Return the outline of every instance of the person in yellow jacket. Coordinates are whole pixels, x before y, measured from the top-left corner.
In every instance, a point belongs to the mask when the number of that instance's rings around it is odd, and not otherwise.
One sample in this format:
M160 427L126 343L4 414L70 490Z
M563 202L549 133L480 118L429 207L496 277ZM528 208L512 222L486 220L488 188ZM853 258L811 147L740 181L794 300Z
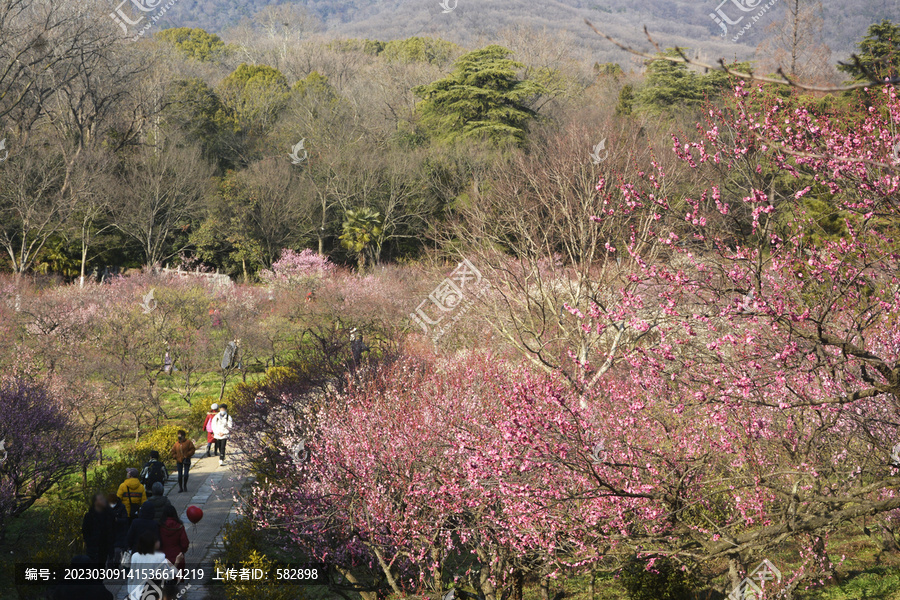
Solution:
M126 509L129 519L133 519L137 514L140 507L147 499L145 487L140 482L138 478L138 470L135 468L128 468L126 472L127 478L118 488L117 495Z

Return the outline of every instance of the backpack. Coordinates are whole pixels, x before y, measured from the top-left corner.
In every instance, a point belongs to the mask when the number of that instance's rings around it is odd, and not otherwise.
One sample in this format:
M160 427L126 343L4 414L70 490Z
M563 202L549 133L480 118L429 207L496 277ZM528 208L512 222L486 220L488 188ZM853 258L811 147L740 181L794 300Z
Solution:
M205 428L208 433L213 433L212 424L212 423L214 416L211 416L207 421L206 426Z
M149 486L156 482L164 483L166 478L164 472L164 466L161 461L153 460L147 463L144 468L141 475L141 483L146 486Z

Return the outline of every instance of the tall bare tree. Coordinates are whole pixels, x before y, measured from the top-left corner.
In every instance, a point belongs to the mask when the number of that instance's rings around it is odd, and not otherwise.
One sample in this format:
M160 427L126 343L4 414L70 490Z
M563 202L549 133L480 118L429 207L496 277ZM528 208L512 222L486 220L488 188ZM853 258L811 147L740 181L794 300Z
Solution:
M786 0L785 5L785 18L773 21L766 29L767 36L757 47L757 58L762 69L767 72L775 72L780 67L789 77L809 82L830 83L835 79L836 71L830 61L831 49L822 41L824 24L822 3L817 0Z
M608 216L611 206L624 201L617 187L642 168L649 171L654 156L639 124L625 125L605 140L601 150L599 135L575 119L558 130L548 127L533 133L532 152L516 154L508 163L497 166L484 182L476 185L469 200L458 211L459 221L452 234L465 242L461 253L476 265L490 285L491 291L480 303L497 333L540 369L563 372L573 384L591 386L620 358L622 349L654 335L653 328L639 332L607 309L621 294L633 291L634 284L624 276L637 258L625 250L633 235L640 242L636 251L642 260L665 258L664 247L648 236L656 212L650 207L632 211L626 219ZM601 328L586 330L574 313L589 314L592 303L598 307ZM647 313L646 320L655 325L661 315ZM664 181L659 183L666 189L675 182ZM576 356L567 355L572 348Z
M39 254L53 237L61 233L72 210L71 198L66 192L66 163L58 149L48 144L48 149L41 146L31 146L10 157L2 166L2 174L0 180L0 245L9 257L12 271L20 275L33 267Z
M113 222L116 228L139 245L146 265L156 265L176 255L188 246L187 232L198 215L201 200L208 188L213 168L205 161L196 147L178 145L175 140L164 140L157 146L144 146L125 161L117 187L118 197L112 200Z

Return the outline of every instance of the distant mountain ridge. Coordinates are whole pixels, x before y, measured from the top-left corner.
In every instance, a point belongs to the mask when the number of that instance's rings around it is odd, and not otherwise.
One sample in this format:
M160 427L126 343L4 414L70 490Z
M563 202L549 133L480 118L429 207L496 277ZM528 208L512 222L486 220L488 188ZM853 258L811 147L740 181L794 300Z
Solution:
M447 0L443 8L441 0L305 0L297 3L322 20L326 32L335 36L387 40L419 35L429 35L472 46L493 41L500 30L511 27L545 28L551 33L568 37L586 49L600 62L627 62L627 55L590 31L584 23L586 17L603 31L626 42L648 50L652 48L643 36L643 26L647 27L660 45L689 47L707 59L724 58L728 60L753 58L756 47L766 35L766 26L784 17L786 0L778 0L736 43L720 35L722 31L711 15L719 8L733 20L754 12L742 12L735 7L738 2L753 7L766 4L765 0L705 0L524 0ZM871 23L885 19L900 21L900 3L896 0L824 0L824 40L832 49L834 60L846 58ZM263 0L179 0L160 23L164 27L181 26L198 27L220 33L268 5L285 3ZM728 26L734 32L750 21L746 18L741 24Z

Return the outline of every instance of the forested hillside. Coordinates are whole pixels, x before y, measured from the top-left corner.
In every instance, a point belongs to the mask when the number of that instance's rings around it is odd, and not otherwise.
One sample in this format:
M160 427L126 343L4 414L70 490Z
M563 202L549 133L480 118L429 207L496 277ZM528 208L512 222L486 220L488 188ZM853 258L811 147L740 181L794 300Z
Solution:
M473 44L494 38L498 32L510 27L537 27L591 49L599 61L621 61L624 54L600 42L583 25L584 17L602 25L611 34L633 43L644 41L642 30L645 24L664 46L678 45L692 48L714 58L751 59L756 46L764 37L765 26L785 19L788 0L779 0L764 20L737 43L719 37L718 25L708 16L720 5L718 0L595 0L460 0L453 11L444 14L438 0L367 0L353 3L340 0L307 0L290 3L304 8L319 21L322 29L340 35L386 39L398 39L416 35L430 35L466 44ZM838 58L846 57L851 50L853 41L861 36L869 24L882 18L897 19L900 15L900 4L892 0L849 0L845 2L824 2L822 17L825 23L823 37ZM199 27L220 33L275 2L264 0L178 0L165 25Z
M51 580L23 579L25 564L184 564L207 573L148 596L156 575L130 568L130 599L565 600L900 600L900 27L888 2L823 7L819 0L779 0L737 29L708 19L719 7L682 2L595 6L554 3L325 3L274 6L144 2L117 11L74 0L0 0L0 557L0 596L23 600L51 597ZM585 18L644 49L619 48L584 25ZM114 598L62 584L52 598ZM305 586L286 589L274 565L291 567ZM268 577L211 579L214 566ZM763 0L725 0L722 19ZM661 45L638 40L643 23L656 31ZM163 26L166 18L222 31Z

